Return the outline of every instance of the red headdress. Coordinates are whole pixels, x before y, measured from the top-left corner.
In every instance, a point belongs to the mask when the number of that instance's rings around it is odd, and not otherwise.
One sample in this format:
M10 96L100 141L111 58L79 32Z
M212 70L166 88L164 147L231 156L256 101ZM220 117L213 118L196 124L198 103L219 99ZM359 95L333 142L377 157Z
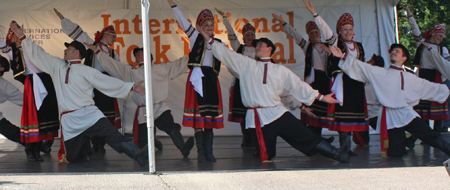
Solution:
M348 13L344 13L338 20L336 26L336 32L339 33L339 29L340 30L342 26L350 24L349 25L355 26L354 25L353 17Z
M308 34L311 32L309 31L316 30L320 31L316 23L312 21L310 21L306 23L306 28L305 26L306 30L306 33Z
M197 18L196 25L202 26L202 25L205 21L210 20L214 21L214 17L211 11L207 9L203 9L205 10L202 10L199 14Z
M253 31L255 34L255 30L256 31L254 26L253 26L249 23L247 23L247 25L246 23L242 29L242 34L245 35L245 33L249 31Z
M8 46L11 46L13 42L13 40L12 42L13 38L15 35L11 28L9 28L8 33L6 36L6 44L7 42ZM16 21L13 21L11 22L17 25L17 27L21 29L21 28L17 23Z
M106 32L111 33L115 33L115 30L113 26L111 25L110 25L106 27L100 32L98 31L94 34L95 36L95 42L98 43L99 43L101 39Z
M445 30L446 30L444 25L438 25L425 32L425 39L427 39L427 40L431 38L432 34L437 33L444 33L445 35Z

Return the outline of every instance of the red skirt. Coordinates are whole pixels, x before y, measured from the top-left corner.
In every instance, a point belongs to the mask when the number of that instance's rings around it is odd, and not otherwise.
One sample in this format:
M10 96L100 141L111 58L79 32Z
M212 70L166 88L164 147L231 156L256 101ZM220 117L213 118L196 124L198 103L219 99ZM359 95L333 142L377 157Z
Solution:
M223 119L223 108L222 101L220 84L218 80L217 81L218 94L219 100L218 108L219 116L201 116L198 105L197 100L197 93L194 88L194 87L189 80L190 76L191 76L192 70L191 70L188 76L188 79L186 83L185 105L184 107L183 120L182 124L186 127L198 128L213 129L219 129L224 128ZM203 86L203 88L207 89L209 87Z
M33 90L33 86L30 80L30 76L27 76L24 82L23 104L22 109L22 113L20 130L21 136L21 142L28 143L33 143L40 142L44 140L52 140L53 138L58 136L58 131L50 131L44 132L40 130L38 116L34 98Z

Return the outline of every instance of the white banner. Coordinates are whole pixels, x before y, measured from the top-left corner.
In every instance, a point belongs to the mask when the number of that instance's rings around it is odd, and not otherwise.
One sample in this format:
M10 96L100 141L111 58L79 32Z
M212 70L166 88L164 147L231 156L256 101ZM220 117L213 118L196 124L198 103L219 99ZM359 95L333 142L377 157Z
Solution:
M277 48L273 58L277 64L285 65L301 77L303 77L304 57L303 52L293 40L285 35L282 25L272 18L272 13L282 15L283 19L293 26L307 39L304 27L307 21L314 19L305 7L294 7L292 8L262 9L237 9L223 10L227 15L235 29L238 38L242 43L242 36L241 29L245 23L250 23L256 27L256 38L266 37L272 40ZM60 11L64 16L73 22L79 24L82 29L93 38L96 31L102 30L105 26L114 25L118 40L112 45L119 55L122 62L131 64L135 61L131 51L135 48L142 46L142 24L140 10L130 10L80 11ZM2 11L0 15L0 38L4 39L11 20L15 20L24 27L26 35L52 55L63 58L64 42L72 41L67 35L62 32L60 20L53 11ZM171 10L167 9L158 10L152 9L149 15L150 33L152 49L152 53L155 59L154 64L169 62L189 53L188 38L179 27ZM375 5L361 8L358 4L348 6L316 7L316 11L327 21L333 31L335 30L335 24L338 17L345 12L351 13L355 21L355 41L360 41L365 45L367 58L374 53L379 54L379 43L376 16L376 9ZM181 124L187 73L170 82L168 102L176 122ZM232 78L224 66L218 78L221 83L225 120L227 120L228 110L229 89ZM220 15L215 14L216 37L221 39L228 45L227 32ZM228 135L235 135L240 134L239 124L225 122L225 129L217 130L215 134ZM122 118L127 128L126 132L131 132L131 127L134 109L128 109L127 113L128 117ZM182 10L187 18L194 23L198 13L202 10L198 9ZM8 115L8 111L3 111L8 118L18 125L20 118L20 108L14 108L16 113ZM193 131L183 127L183 134L192 135ZM11 73L7 73L5 77L10 81L13 81ZM20 83L15 82L20 90L24 88Z

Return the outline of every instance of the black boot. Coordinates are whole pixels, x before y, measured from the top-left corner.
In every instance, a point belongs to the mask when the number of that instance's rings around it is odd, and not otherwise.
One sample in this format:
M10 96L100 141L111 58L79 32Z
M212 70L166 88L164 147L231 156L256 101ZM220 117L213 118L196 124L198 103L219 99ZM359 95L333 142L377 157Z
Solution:
M198 156L197 158L198 162L206 162L205 152L204 141L204 132L202 131L200 131L195 133L196 147L197 145Z
M204 134L205 155L206 159L210 162L215 162L217 161L213 154L213 137L214 135L212 129L205 129Z
M40 156L40 152L42 144L42 142L37 142L39 143L32 143L34 144L33 147L37 161L42 162L45 160Z
M441 133L443 126L443 120L435 120L434 123L433 130L438 132Z
M185 143L181 133L180 132L177 128L175 129L173 129L170 134L169 134L174 144L181 152L184 157L187 157L190 153L190 152L194 145L194 141L192 137L189 138Z
M417 140L417 136L416 138L415 136L411 134L411 136L406 139L406 143L405 143L409 150L410 150L414 149L416 140Z
M163 150L163 146L162 142L157 139L155 138L157 137L154 137L154 141L155 147L156 148L159 150Z
M321 154L326 157L328 157L343 163L345 163L349 162L349 157L348 153L350 148L350 139L348 136L347 139L343 141L343 143L339 149L336 148L327 142L323 140L319 142L316 146L316 150Z
M437 148L441 150L446 154L449 156L450 156L450 143L443 139L442 136L440 136L434 140L429 141L428 139L426 142L424 143L426 143L433 147Z
M243 136L242 140L241 147L251 147L253 146L253 142L250 131L249 130L245 128L245 123L241 123L241 131Z
M36 157L35 151L34 150L34 146L32 144L34 143L25 143L25 150L27 158L28 161L32 162L36 162L38 161Z
M125 141L120 143L121 147L121 151L131 158L137 161L140 166L143 167L147 165L148 163L148 145L147 145L142 149L138 149L140 148L133 143L134 142L129 141Z
M346 139L349 138L350 138L351 134L351 132L338 132L339 134L339 138L340 146L344 146L342 145L346 143ZM359 155L353 152L354 151L349 150L349 153L348 151L349 156L357 156Z
M46 154L50 154L51 152L51 146L53 145L54 141L54 139L50 140L42 142L42 143L40 151Z

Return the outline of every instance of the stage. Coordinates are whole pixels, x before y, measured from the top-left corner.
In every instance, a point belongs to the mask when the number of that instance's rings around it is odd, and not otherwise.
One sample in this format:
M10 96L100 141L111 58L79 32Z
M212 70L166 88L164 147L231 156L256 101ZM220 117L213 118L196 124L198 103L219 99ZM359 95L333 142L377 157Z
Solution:
M237 136L227 137L223 136L214 138L214 154L217 159L217 163L212 163L208 162L200 163L196 161L197 156L196 147L193 148L188 158L182 158L181 154L168 137L157 137L163 144L163 150L155 152L156 158L156 169L157 173L169 172L218 171L222 172L231 171L266 171L289 170L312 170L335 169L358 169L389 168L432 166L443 166L442 163L450 157L439 150L426 145L422 145L420 140L417 141L414 150L410 150L401 158L381 158L380 149L379 135L371 135L370 147L357 147L353 144L351 149L359 155L356 157L351 157L349 163L340 163L331 159L324 157L319 154L311 157L308 157L289 146L284 140L278 137L277 151L277 155L271 163L262 163L257 159L252 156L253 148L240 148L241 137ZM136 162L124 154L120 154L116 152L106 144L106 154L95 153L88 162L78 163L59 163L57 157L57 153L59 149L59 143L55 142L52 148L51 154L41 154L45 161L43 162L29 162L26 158L23 146L5 139L0 141L0 174L9 175L38 173L45 174L66 174L117 173L140 173L148 171L148 166L144 167L140 167ZM443 137L450 142L450 133L443 133ZM338 146L338 141L334 140L333 145Z

